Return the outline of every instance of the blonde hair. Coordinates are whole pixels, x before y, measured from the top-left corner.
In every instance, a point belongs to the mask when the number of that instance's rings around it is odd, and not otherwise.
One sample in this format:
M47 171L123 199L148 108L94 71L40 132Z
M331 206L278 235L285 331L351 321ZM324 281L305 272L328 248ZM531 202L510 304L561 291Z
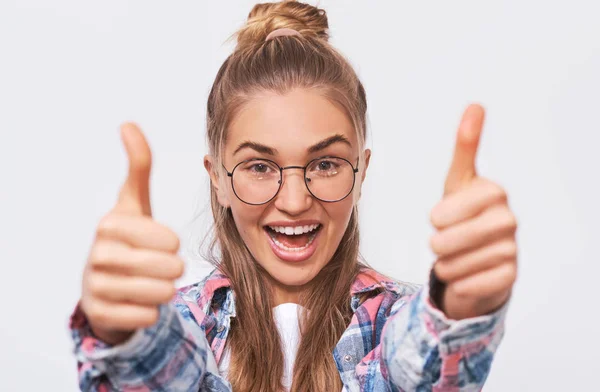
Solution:
M207 108L207 137L211 155L215 158L215 168L220 168L229 125L241 107L259 93L267 91L283 94L297 87L317 91L343 110L352 122L357 133L361 153L366 139L366 96L362 85L348 61L328 43L328 21L324 10L295 1L258 4L251 10L246 25L237 32L237 46L219 69L208 99ZM236 302L236 316L232 321L227 343L231 351L231 358L228 377L234 391L280 391L284 365L283 353L272 311L272 298L267 274L253 258L240 236L230 210L219 205L215 189L211 186L211 207L213 212L215 236L211 246L213 263L231 280ZM292 391L340 391L342 384L332 353L335 346L351 319L350 296L351 286L361 267L359 260L359 238L357 209L355 205L347 229L332 259L313 280L301 300L302 305L312 312L300 315L302 336L294 367ZM284 36L265 41L268 33L280 28L290 28L299 32L301 36Z

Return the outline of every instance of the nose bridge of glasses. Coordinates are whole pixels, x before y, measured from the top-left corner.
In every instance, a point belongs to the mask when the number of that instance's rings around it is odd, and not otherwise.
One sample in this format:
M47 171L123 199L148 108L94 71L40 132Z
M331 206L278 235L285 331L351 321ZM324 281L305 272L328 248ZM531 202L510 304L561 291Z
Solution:
M288 175L292 175L296 174L296 176L300 176L302 182L306 181L305 180L305 167L296 165L292 165L294 166L289 166L281 167L281 175L280 182L282 187L285 183L286 183L284 173L284 171L289 170L287 171L293 170L290 172L288 172ZM293 172L294 169L300 171Z
M305 171L305 167L303 166L294 165L292 166L286 166L281 168L281 171L292 169L297 169Z

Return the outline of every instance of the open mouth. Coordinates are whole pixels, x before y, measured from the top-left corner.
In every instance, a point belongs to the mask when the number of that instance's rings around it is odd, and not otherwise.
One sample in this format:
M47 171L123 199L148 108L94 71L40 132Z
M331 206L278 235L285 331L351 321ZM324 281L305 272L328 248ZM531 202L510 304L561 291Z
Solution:
M322 229L322 225L317 223L303 226L265 226L265 231L270 239L271 247L274 253L280 258L287 261L301 261L307 259L313 254L316 247L315 240Z
M288 251L300 251L307 248L313 241L321 227L320 223L311 225L291 227L273 226L266 226L267 232L276 245L282 249Z

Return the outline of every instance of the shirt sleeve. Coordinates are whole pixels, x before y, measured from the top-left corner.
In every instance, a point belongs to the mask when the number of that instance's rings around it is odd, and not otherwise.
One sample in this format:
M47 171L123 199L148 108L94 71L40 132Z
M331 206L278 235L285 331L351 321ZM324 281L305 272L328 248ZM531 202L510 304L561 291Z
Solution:
M382 374L394 391L433 391L440 392L477 391L481 390L490 371L493 357L504 334L504 322L508 306L508 302L492 314L457 321L449 319L439 310L432 305L428 287L424 287L411 296L401 297L393 306L382 333L382 355L381 368Z
M219 376L218 369L204 332L195 320L184 318L178 309L172 304L159 306L159 321L152 327L138 330L125 343L112 347L94 336L84 314L78 306L71 317L70 326L78 368L79 383L81 391L98 392L121 391L127 392L174 391L230 391L229 384Z

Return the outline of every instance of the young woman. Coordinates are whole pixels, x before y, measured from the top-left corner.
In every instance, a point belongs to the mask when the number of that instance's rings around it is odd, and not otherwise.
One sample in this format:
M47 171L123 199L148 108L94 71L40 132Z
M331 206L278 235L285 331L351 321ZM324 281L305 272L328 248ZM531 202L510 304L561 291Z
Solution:
M515 220L501 187L476 175L474 162L483 122L483 109L473 104L464 113L442 201L432 210L431 219L437 230L430 243L437 256L429 285L422 287L393 281L360 263L357 204L371 154L365 146L367 104L364 89L350 65L328 42L326 12L296 1L255 5L245 26L239 31L237 47L220 68L207 103L208 154L203 161L211 179L211 203L214 216L216 260L214 272L197 284L175 290L174 281L183 273L183 263L177 256L178 236L152 219L149 192L151 152L140 130L133 123L122 126L122 137L131 166L116 206L101 220L83 277L82 297L71 321L82 390L89 391L427 391L481 390L490 369L493 356L501 339L508 300L516 277Z

